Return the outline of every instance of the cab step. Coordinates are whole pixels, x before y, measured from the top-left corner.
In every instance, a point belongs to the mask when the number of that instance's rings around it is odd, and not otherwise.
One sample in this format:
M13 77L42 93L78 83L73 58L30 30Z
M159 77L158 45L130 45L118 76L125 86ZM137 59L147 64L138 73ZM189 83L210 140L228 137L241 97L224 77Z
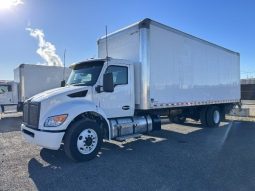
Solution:
M134 138L138 138L142 136L142 134L131 134L133 135L129 135L118 137L115 139L118 141L124 141L128 139Z

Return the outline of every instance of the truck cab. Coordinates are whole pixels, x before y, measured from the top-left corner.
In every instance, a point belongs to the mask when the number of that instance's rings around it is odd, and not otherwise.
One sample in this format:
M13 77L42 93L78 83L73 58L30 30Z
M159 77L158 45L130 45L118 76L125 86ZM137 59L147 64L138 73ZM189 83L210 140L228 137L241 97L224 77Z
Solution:
M10 109L16 111L17 109L18 98L17 83L16 83L12 81L0 81L0 113L3 112L8 111L6 110L10 111Z
M134 113L134 71L133 64L126 60L114 59L109 59L107 60L98 60L83 62L71 66L72 70L73 69L69 78L66 85L69 86L90 86L91 90L89 93L92 101L96 106L104 110L105 114L107 118L120 117L132 116ZM109 90L104 86L108 84L107 83L111 86ZM109 79L109 74L112 75ZM107 78L108 73L108 80Z
M100 146L103 138L109 139L113 139L141 132L146 132L152 129L152 119L148 116L133 117L135 108L134 93L134 66L130 61L118 59L107 58L105 59L98 59L81 62L71 65L72 71L65 87L61 87L44 92L32 97L25 102L23 108L23 121L21 128L24 137L30 142L46 148L57 150L63 142L67 155L74 160L88 160L95 157Z

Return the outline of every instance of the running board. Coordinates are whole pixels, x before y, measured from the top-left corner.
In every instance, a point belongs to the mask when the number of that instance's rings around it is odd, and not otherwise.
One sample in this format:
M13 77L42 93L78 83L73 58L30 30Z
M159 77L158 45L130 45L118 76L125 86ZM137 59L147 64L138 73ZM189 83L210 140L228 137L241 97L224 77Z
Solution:
M124 141L128 139L134 138L138 138L142 136L142 134L133 134L131 135L130 135L119 137L116 138L117 141Z

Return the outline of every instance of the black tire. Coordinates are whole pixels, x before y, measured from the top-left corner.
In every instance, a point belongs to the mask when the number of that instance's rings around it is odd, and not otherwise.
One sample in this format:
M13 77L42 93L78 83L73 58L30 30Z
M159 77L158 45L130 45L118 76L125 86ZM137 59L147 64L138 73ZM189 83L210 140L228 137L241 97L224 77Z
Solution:
M222 122L226 122L226 115L224 110L221 110L221 120Z
M200 121L203 126L206 127L208 126L207 119L207 112L208 108L207 107L203 107L200 111Z
M207 115L207 123L209 127L218 127L221 121L221 117L222 117L220 108L216 106L210 106L208 109L207 113L206 117Z
M102 133L100 129L100 126L95 121L84 119L82 119L72 124L67 131L64 140L64 149L67 156L71 159L78 162L91 160L91 159L95 158L99 151L101 147L103 138ZM84 146L83 144L78 150L78 140L80 142L79 143L84 142ZM88 151L89 153L80 153L83 151ZM89 148L93 148L92 149L91 153ZM87 136L82 135L85 133ZM93 133L94 134L89 134L89 133Z

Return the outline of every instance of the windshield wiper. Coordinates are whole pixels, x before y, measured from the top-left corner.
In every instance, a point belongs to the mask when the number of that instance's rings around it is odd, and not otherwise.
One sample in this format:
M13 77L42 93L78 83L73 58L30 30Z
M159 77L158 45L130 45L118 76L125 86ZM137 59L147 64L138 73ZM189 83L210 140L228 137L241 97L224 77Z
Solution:
M71 83L66 85L80 86L89 86L91 84L81 83Z

